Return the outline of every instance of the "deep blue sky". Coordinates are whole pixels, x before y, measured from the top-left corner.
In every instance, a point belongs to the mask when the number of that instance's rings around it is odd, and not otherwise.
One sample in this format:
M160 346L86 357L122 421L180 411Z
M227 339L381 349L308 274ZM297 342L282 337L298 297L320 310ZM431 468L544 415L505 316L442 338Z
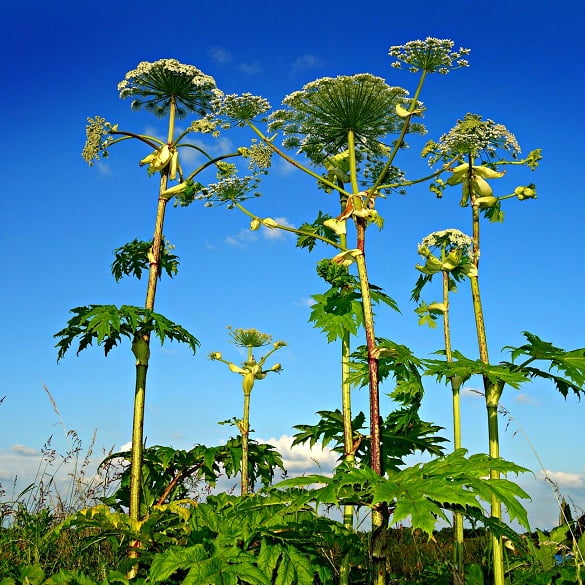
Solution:
M428 36L453 39L457 45L471 48L471 68L431 77L423 92L429 136L411 140L411 149L398 164L423 171L418 152L428 138L437 138L469 111L505 124L516 135L525 152L542 147L544 158L538 171L511 170L501 184L506 193L517 184L537 183L538 200L506 205L506 222L484 228L482 282L492 361L498 361L501 346L521 344L524 329L566 348L584 347L582 244L583 199L581 146L585 11L581 2L470 2L299 2L289 5L270 2L162 3L107 0L99 3L70 5L37 1L5 7L0 29L3 88L0 99L5 140L0 165L3 180L2 237L3 265L0 397L0 481L6 489L15 473L23 477L36 469L38 450L51 433L60 447L67 448L42 384L51 391L67 429L75 429L86 445L97 428L97 446L118 448L129 440L134 366L127 343L105 358L99 348L68 356L57 365L53 334L64 326L71 307L94 303L143 304L144 281L115 283L109 272L113 249L136 237L151 238L157 185L136 164L146 153L138 145L118 144L109 160L90 169L81 158L86 117L98 114L137 132L164 133L164 125L146 112L132 113L128 103L118 99L116 85L139 61L173 57L213 76L223 91L263 95L277 108L285 95L318 77L368 72L413 91L416 77L390 68L389 46ZM290 436L294 424L314 422L316 410L338 408L337 348L307 323L309 296L325 289L314 273L314 262L330 253L297 251L291 238L247 231L248 220L237 212L194 205L187 209L169 209L166 232L181 259L181 272L174 281L162 280L156 309L193 331L203 345L194 359L186 349L172 344L154 349L147 394L146 432L148 443L187 448L196 443L216 444L229 430L215 423L240 414L239 379L206 357L213 350L240 359L228 342L226 326L256 327L288 342L278 357L286 370L256 386L251 413L258 438ZM502 455L535 471L519 480L534 496L529 515L538 527L553 524L557 517L549 485L542 479L531 443L552 478L575 505L585 507L585 462L580 445L583 406L570 396L566 401L545 384L536 383L517 391L507 388L502 403L514 419L502 424ZM370 277L400 303L402 315L379 312L378 334L406 344L423 356L441 347L441 332L418 328L409 295L416 278L417 242L432 231L453 226L468 232L468 210L459 209L455 192L438 202L423 186L403 197L393 196L378 206L387 223L382 233L370 232ZM312 182L276 164L253 211L283 219L293 225L313 219L318 208L336 214L336 206ZM483 398L468 392L464 397L464 443L473 452L487 450ZM468 290L463 286L457 297L455 346L471 356L475 352ZM430 383L422 415L446 427L445 436L451 436L449 391ZM216 149L238 146L236 138L227 136ZM356 391L356 408L366 408L364 391Z

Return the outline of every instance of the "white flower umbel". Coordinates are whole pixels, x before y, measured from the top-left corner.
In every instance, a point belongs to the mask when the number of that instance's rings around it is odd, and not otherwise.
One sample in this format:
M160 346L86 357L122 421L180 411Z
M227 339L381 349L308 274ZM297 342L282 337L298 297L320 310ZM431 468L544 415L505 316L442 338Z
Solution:
M203 116L211 109L211 101L221 93L217 90L215 80L210 76L203 73L194 66L183 64L175 59L161 59L154 62L143 61L134 69L125 74L125 78L117 85L122 99L133 97L132 108L137 109L144 107L161 117L167 114L171 101L175 101L177 108L177 117L183 117L190 112L195 112Z
M389 47L389 55L397 60L390 65L395 68L402 68L402 63L406 64L411 72L423 71L427 73L437 73L445 74L453 69L470 66L468 61L462 57L469 55L470 49L461 48L453 51L454 44L453 40L428 37L424 40L415 40L402 45Z

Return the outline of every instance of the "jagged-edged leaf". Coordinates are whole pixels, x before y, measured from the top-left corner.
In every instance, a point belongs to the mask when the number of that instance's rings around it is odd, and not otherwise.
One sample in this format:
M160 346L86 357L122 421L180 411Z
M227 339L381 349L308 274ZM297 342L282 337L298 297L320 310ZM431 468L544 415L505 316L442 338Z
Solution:
M154 583L158 583L167 579L179 569L186 569L196 563L204 560L209 557L202 543L187 547L170 547L162 553L155 555L150 566L149 578Z
M115 258L111 266L111 270L114 277L118 281L125 276L132 275L140 280L143 272L148 272L150 268L150 262L149 255L152 245L152 241L146 241L135 239L114 250L114 254ZM168 276L173 277L178 273L179 257L171 253L173 246L166 240L161 248L159 263L159 279L164 269Z
M312 447L319 442L324 448L332 442L334 443L332 449L337 452L343 453L344 449L343 442L343 414L338 408L334 411L319 411L316 413L320 418L318 422L314 425L296 425L292 427L300 431L294 435L293 446L307 442ZM361 437L360 430L364 428L365 416L362 411L353 419L351 424L354 435L354 440L359 440Z
M508 384L514 388L518 388L528 380L528 376L520 371L512 365L504 363L496 364L489 364L479 360L472 360L466 357L455 349L452 353L453 361L432 359L428 360L424 360L425 374L435 376L438 381L442 381L447 380L456 376L466 379L474 375L479 375L483 376L494 383L501 383Z
M507 346L503 349L510 350L513 363L521 357L525 360L520 364L507 364L509 368L514 368L525 373L531 378L539 377L553 381L558 391L566 397L570 390L580 397L585 385L585 348L580 348L568 351L561 349L529 332L522 332L528 342L520 347ZM535 361L542 361L548 364L548 372L528 365ZM555 370L561 374L552 373L551 370Z
M58 350L58 361L62 358L76 339L78 340L77 355L94 342L103 347L105 355L120 342L123 336L132 340L135 336L154 333L163 345L165 340L182 342L187 344L194 353L199 345L199 341L183 327L171 321L163 315L141 307L126 305L119 307L112 305L90 305L71 309L74 316L69 319L66 327L53 336L59 340L56 346Z
M337 287L333 287L325 293L311 296L317 302L312 306L309 320L326 334L328 342L332 342L343 337L347 333L355 335L363 321L363 310L360 299L360 295L353 291L344 289L340 291Z
M323 213L320 210L316 219L311 223L303 223L298 230L305 233L299 235L297 239L297 247L306 248L310 251L312 251L318 240L314 235L324 237L336 243L339 241L339 236L330 228L324 225L325 220L331 219L330 215Z

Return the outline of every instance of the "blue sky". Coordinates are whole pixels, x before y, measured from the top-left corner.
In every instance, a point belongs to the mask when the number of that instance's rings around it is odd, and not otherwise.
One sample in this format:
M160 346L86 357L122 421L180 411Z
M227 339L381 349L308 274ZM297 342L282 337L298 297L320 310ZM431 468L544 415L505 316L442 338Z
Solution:
M423 93L428 136L411 139L411 148L399 162L414 175L426 168L417 154L428 138L437 138L469 111L504 124L517 136L524 153L542 147L544 159L538 171L514 170L497 186L506 193L517 184L537 183L538 200L507 204L505 222L484 228L481 279L492 361L498 361L500 347L524 343L520 332L528 330L566 349L584 346L582 235L583 202L580 104L582 100L585 10L580 2L496 2L471 5L467 2L360 2L299 2L291 7L272 2L175 3L165 10L160 3L132 1L69 5L35 1L5 8L0 37L5 89L0 96L5 140L0 166L4 183L2 240L3 264L0 399L0 482L10 491L15 473L23 483L38 466L39 450L49 435L62 451L68 446L43 385L51 391L66 429L74 429L87 445L97 428L96 446L118 448L130 439L134 366L128 343L112 351L107 359L95 348L57 362L53 334L64 326L70 308L93 303L143 304L145 281L115 283L109 272L113 249L134 238L151 238L157 186L136 163L146 154L138 145L118 144L107 161L89 168L81 157L86 117L98 114L128 130L164 134L164 124L146 112L131 112L129 103L118 98L116 84L141 61L174 58L202 69L227 93L249 92L264 96L277 108L285 95L320 77L369 72L414 92L416 76L390 68L389 46L429 36L454 39L456 46L471 47L470 68L430 78ZM178 277L161 281L156 309L191 330L202 343L196 357L176 344L154 347L148 381L145 432L149 443L188 448L195 443L218 444L230 431L216 422L241 414L240 379L206 357L211 350L240 360L225 327L255 327L289 343L277 357L285 371L256 385L252 402L252 423L257 437L285 442L295 424L315 422L315 411L338 408L338 350L308 323L310 296L324 290L313 263L331 253L320 248L311 254L295 248L293 237L274 232L249 232L247 219L237 211L194 205L186 209L168 209L166 232L182 262ZM549 527L558 517L549 483L544 480L535 451L557 485L576 507L585 507L585 464L579 442L584 408L573 396L565 400L546 384L534 383L518 391L506 389L502 402L512 418L502 421L502 456L535 471L518 479L534 497L528 508L534 526ZM378 313L378 334L408 345L422 357L441 347L441 331L419 328L409 297L416 278L417 244L429 232L453 226L468 232L468 210L459 209L454 191L439 202L424 186L382 202L378 207L386 222L383 232L369 231L370 279L398 301L402 314ZM315 217L318 209L336 214L336 204L306 178L277 163L262 188L264 196L251 204L255 213L296 225ZM463 396L464 444L473 452L487 450L484 400L472 391ZM455 299L455 347L472 357L476 353L468 290L463 286ZM422 416L445 427L444 436L451 437L449 391L429 381ZM214 147L218 153L250 139L245 134L225 135ZM355 409L367 409L365 391L355 390Z

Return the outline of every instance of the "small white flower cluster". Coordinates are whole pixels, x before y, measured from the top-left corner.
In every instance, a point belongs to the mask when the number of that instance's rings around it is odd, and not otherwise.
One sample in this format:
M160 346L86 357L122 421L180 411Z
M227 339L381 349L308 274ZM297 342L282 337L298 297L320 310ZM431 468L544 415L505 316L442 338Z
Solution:
M451 228L449 229L434 232L425 237L418 246L418 252L420 254L424 250L436 247L444 248L448 252L455 250L460 250L469 257L472 257L473 243L472 238L459 230Z
M460 48L454 52L454 44L453 40L428 37L424 40L411 41L403 45L393 46L389 48L389 55L397 60L390 65L395 68L402 68L402 63L407 64L410 72L423 71L430 73L437 72L445 75L450 70L462 67L468 67L469 63L464 57L470 54L470 49Z
M495 155L498 147L516 156L521 150L516 138L504 125L495 123L492 119L482 120L481 116L468 113L462 120L458 120L457 124L446 134L441 137L437 147L438 153L448 155L470 153L474 155L484 152L491 157Z
M160 76L160 74L169 73L175 76L190 79L191 84L196 87L206 88L211 86L215 88L216 84L214 78L207 75L194 66L181 63L175 59L161 59L154 62L141 61L136 68L126 73L124 80L118 83L117 89L120 93L120 97L123 98L133 95L133 91L135 84L142 86L144 79L150 76Z
M242 156L248 159L249 163L249 169L253 170L257 169L264 174L271 166L273 150L266 144L262 142L258 143L256 139L252 139L252 144L249 148L241 147L237 150Z
M218 99L215 105L219 114L242 123L251 120L268 111L271 107L269 101L260 96L256 96L250 93L244 93L240 95L236 94L227 94Z
M99 160L100 156L104 158L108 158L108 147L113 139L111 135L112 126L103 117L97 116L94 118L88 118L86 128L86 141L82 151L82 157L91 167L94 160Z
M212 207L215 202L222 204L227 204L228 209L234 208L235 203L243 201L253 196L260 196L260 193L254 191L258 188L259 181L257 177L247 176L243 177L229 176L215 183L209 184L208 186L201 189L200 193L193 198L199 200L206 200L204 206L208 207Z
M209 114L199 119L192 122L188 128L188 132L193 132L197 133L210 134L214 137L219 136L219 132L218 127L219 124L212 114Z

